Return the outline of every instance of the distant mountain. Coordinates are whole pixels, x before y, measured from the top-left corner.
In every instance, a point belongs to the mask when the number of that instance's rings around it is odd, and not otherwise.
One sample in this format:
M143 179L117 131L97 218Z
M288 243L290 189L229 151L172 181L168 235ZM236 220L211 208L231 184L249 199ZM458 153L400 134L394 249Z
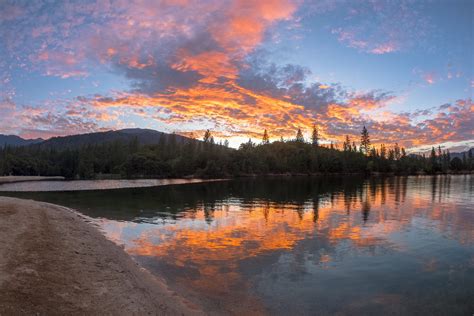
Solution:
M149 129L142 129L136 128L134 129L125 129L113 131L100 132L51 138L38 144L40 147L63 148L77 148L86 145L90 145L108 143L117 141L126 142L130 142L136 138L139 143L144 145L157 144L163 139L166 141L171 137L175 137L176 142L182 142L193 139L174 134L169 134Z
M456 157L462 159L464 154L465 154L466 157L468 157L469 150L472 150L473 155L474 153L474 148L472 148L465 151L459 152L450 152L450 158L452 159ZM410 154L407 156L414 157L418 157L423 155L421 154ZM430 156L430 152L427 152L424 154L426 158ZM436 149L435 151L437 155L438 154L438 150Z
M465 154L467 158L468 156L469 150L462 152L454 152L450 153L451 160L452 159L456 157L460 158L461 159L462 159L464 154ZM472 152L474 155L474 148L471 148Z
M26 146L43 142L44 140L40 138L34 139L24 139L18 136L12 135L4 135L0 134L0 146L5 146L5 145L17 147L18 146Z

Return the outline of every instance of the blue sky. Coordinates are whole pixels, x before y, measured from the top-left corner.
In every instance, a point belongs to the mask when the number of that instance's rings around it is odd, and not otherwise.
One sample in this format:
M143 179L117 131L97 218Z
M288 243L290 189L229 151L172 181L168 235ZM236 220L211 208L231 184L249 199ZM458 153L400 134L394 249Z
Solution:
M259 139L264 129L269 129L271 138L290 137L301 127L307 134L315 123L326 142L340 143L347 133L356 140L363 124L369 127L374 143L401 144L415 151L439 144L458 150L474 145L472 92L473 86L473 33L474 5L472 1L399 1L377 0L370 1L328 0L313 1L291 0L207 0L126 1L98 0L76 1L7 1L0 3L0 133L17 134L26 137L48 137L130 127L151 128L198 137L209 127L218 139L229 139L234 146L248 138Z

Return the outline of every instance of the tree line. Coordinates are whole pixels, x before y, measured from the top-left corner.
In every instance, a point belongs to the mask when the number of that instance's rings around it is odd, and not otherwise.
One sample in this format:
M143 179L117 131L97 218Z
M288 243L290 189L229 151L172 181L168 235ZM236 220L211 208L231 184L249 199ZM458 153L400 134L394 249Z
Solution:
M405 149L396 144L389 148L385 145L372 146L368 129L363 127L358 144L347 135L341 148L333 143L323 145L320 141L318 129L314 126L309 140L305 139L302 130L298 128L294 139L271 141L268 131L264 131L260 142L247 141L237 149L229 148L228 141L216 143L210 130L206 131L202 141L192 139L177 142L173 135L152 145L141 145L137 139L128 142L118 141L94 145L85 145L81 147L60 149L37 146L12 147L6 146L0 149L0 175L24 175L63 176L70 179L87 179L112 177L121 178L146 178L197 177L208 178L280 174L292 174L296 175L326 173L375 173L415 174L422 173L431 174L453 172L471 172L474 167L474 161L471 150L461 158L456 157L452 159L448 150L432 149L430 155L407 155Z

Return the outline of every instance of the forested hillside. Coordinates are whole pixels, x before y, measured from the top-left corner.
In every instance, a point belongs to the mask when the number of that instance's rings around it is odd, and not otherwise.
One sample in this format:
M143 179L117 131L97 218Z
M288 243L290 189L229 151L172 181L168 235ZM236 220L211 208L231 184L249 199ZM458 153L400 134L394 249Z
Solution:
M108 177L132 178L153 177L165 178L190 176L201 177L223 177L278 174L356 173L371 173L376 172L401 174L463 172L473 171L474 162L471 150L461 158L457 157L451 159L449 152L433 148L431 154L426 157L418 155L407 155L404 149L395 144L391 146L381 145L377 147L371 146L368 131L364 128L358 145L347 137L341 149L331 145L320 146L316 129L310 141L305 141L300 130L296 133L295 139L270 142L266 131L258 144L251 141L244 143L237 149L230 148L226 144L216 144L209 130L202 141L195 140L172 134L164 134L151 144L136 135L128 140L119 138L101 142L65 144L61 146L34 145L21 147L4 146L0 151L0 175L31 175L54 176L59 175L74 179L86 179ZM61 144L67 140L58 139L54 142Z

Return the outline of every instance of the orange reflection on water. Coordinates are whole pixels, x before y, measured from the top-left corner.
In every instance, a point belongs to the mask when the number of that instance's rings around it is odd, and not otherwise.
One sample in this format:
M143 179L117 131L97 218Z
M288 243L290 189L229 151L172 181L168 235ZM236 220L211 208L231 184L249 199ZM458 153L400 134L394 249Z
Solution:
M158 258L167 269L192 271L184 274L174 273L173 280L197 292L216 298L232 294L234 300L245 302L253 300L248 294L251 286L242 271L242 265L253 260L268 260L267 269L272 270L283 253L290 254L294 258L298 256L311 257L312 264L330 269L332 262L343 259L336 257L337 247L345 247L343 254L371 252L378 247L397 252L404 252L412 245L393 236L407 233L422 224L439 234L463 244L474 244L474 234L470 220L471 213L460 211L457 205L466 201L454 201L445 179L434 184L425 182L430 178L412 178L409 184L407 178L397 178L375 183L368 182L356 190L349 192L344 191L313 197L298 201L278 202L257 198L247 201L233 198L210 204L202 204L189 210L176 222L166 221L158 225L147 225L126 243L126 250L132 255ZM438 266L434 259L423 262L423 271L434 271ZM119 230L116 226L113 232L115 240ZM316 250L307 244L317 244ZM123 235L122 240L128 239Z

